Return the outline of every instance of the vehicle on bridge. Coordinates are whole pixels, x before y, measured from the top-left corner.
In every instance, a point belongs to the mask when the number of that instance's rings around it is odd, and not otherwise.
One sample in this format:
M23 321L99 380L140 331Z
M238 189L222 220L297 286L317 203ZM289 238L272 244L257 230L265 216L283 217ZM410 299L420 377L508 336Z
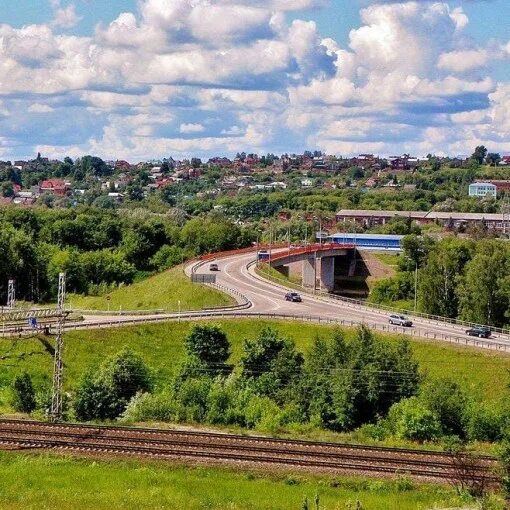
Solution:
M286 301L297 302L302 302L302 299L300 295L296 292L287 292L289 293L285 294L285 299Z
M403 315L398 315L394 314L396 315L390 315L389 319L389 323L393 325L396 325L404 327L412 327L413 324L411 320Z
M259 250L257 254L258 261L266 262L269 261L270 257L270 255L268 251L266 250Z
M480 338L489 338L491 335L491 331L489 328L485 327L474 327L467 330L466 329L466 334L470 336L476 336Z

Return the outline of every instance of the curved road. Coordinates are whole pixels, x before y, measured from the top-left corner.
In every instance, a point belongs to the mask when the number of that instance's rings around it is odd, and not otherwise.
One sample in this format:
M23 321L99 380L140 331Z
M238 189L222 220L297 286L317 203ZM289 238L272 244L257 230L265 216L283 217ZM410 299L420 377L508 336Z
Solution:
M288 291L285 287L264 279L255 273L254 264L256 253L251 253L215 259L220 269L217 274L217 283L225 287L239 291L253 303L250 312L269 314L284 314L316 316L326 319L343 320L361 323L365 322L388 330L401 332L405 330L410 333L409 328L389 326L388 321L388 312L323 296L316 296L309 294L302 294L303 302L299 303L289 302L284 299L284 294ZM440 340L446 337L475 340L465 334L465 327L417 317L412 319L414 324L412 329L414 334ZM483 343L506 344L510 347L510 339L508 335L494 334L490 339L483 339ZM208 262L196 271L202 273L208 273Z

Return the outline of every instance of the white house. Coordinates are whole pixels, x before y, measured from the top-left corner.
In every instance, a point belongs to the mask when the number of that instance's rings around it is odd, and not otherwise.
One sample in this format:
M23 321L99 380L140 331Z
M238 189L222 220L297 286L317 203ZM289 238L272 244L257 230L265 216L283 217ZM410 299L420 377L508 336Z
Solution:
M497 193L497 186L491 183L480 182L476 182L469 185L469 196L482 197L489 196L496 197Z

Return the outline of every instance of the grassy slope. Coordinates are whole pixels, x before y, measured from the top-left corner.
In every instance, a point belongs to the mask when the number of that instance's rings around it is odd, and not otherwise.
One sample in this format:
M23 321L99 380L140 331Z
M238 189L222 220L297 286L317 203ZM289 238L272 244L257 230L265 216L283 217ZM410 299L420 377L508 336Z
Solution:
M183 354L183 339L191 327L189 322L172 322L107 330L79 331L66 334L65 368L65 383L68 388L75 386L78 379L88 368L96 366L107 356L117 352L126 344L141 354L146 362L156 371L159 380L163 381L172 373ZM414 341L414 349L422 370L432 377L449 376L461 382L478 399L499 400L505 396L510 366L510 357L489 352L452 346L438 342ZM8 409L5 399L5 392L1 388L9 384L17 371L26 370L33 375L37 384L49 380L52 369L51 345L47 345L47 339L20 340L0 340L0 411ZM216 321L226 332L232 344L232 359L238 359L241 352L243 338L252 338L265 326L275 327L283 334L294 339L301 350L306 350L317 335L325 336L331 333L332 327L309 324L246 320L226 321ZM355 330L346 330L347 337L353 335ZM388 338L397 339L396 335Z
M52 456L27 456L0 452L0 508L13 510L46 509L76 510L93 508L97 510L151 508L193 510L197 509L300 510L303 499L307 497L311 508L316 492L320 495L321 509L345 508L346 503L360 500L365 508L376 510L415 510L431 508L461 506L452 488L422 485L408 490L398 490L394 481L366 481L355 479L336 480L331 477L315 477L311 475L264 475L221 469L172 466L154 462L99 461Z
M210 307L230 305L234 303L232 298L220 292L202 285L192 284L188 277L184 274L181 265L128 286L120 287L109 294L111 300L107 301L106 296L87 296L71 295L69 299L72 307L81 309L100 310L107 310L109 305L111 310L119 310L119 306L124 310L138 310L161 309L172 311L178 311L178 301L181 300L181 310L192 310Z

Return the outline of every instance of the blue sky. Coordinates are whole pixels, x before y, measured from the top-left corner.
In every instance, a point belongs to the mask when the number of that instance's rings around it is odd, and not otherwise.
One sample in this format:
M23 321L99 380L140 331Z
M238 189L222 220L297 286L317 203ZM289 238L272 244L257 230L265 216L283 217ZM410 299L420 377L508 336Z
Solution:
M341 155L361 153L465 154L481 142L494 151L510 154L510 3L506 0L415 0L395 2L386 0L176 0L19 0L0 4L0 158L29 157L39 151L51 157L92 153L108 158L139 160L147 158L228 155L238 152L291 152L317 148Z

